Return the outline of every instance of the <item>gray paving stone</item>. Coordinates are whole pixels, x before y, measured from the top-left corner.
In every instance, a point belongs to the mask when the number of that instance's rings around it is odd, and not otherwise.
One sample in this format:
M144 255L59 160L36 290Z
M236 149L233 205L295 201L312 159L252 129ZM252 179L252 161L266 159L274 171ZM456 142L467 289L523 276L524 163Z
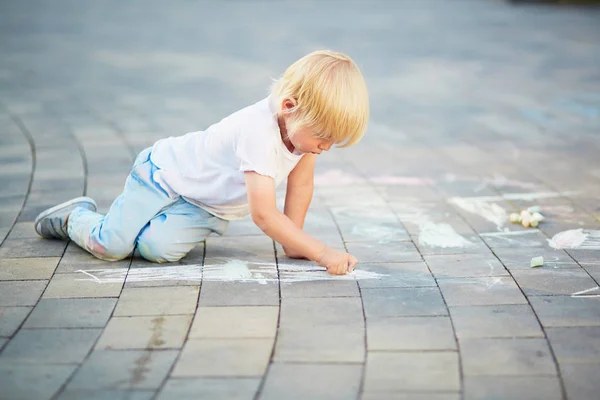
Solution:
M442 279L438 280L439 287L443 294L446 302L450 306L487 305L516 304L526 304L527 302L525 298L511 277L481 277L477 278L456 278Z
M0 337L9 337L13 335L24 320L31 311L32 307L0 307Z
M47 281L0 281L0 306L31 306L35 305L47 285Z
M157 398L157 400L169 400L173 399L184 400L210 400L217 399L242 400L253 399L258 389L261 380L258 378L188 378L184 379L169 379Z
M600 327L596 326L590 327L547 328L546 333L551 346L559 363L592 363L600 361Z
M437 350L456 350L456 342L450 318L446 317L408 317L406 318L371 318L367 320L367 347L369 351L392 351Z
M359 292L357 282L353 280L316 280L312 281L306 281L281 283L280 287L281 293L281 297L287 298L292 297L359 297Z
M482 240L477 235L473 234L468 235L462 234L463 238L471 244L467 246L435 246L425 243L423 244L416 240L417 246L421 254L425 255L444 255L479 254L487 256L491 256L490 250Z
M260 236L230 237L209 237L206 241L206 264L211 264L218 260L224 259L227 260L235 259L255 261L275 262L275 258L273 242L267 235Z
M562 400L562 394L559 379L555 376L529 376L525 377L513 376L508 377L494 376L479 376L475 377L466 377L464 384L465 400L501 400L510 399L533 400Z
M91 349L101 332L101 329L37 329L33 330L23 329L18 332L8 344L0 356L0 360L11 360L11 362L41 364L58 364L81 363Z
M17 222L12 228L9 235L9 239L30 239L39 238L38 234L35 231L31 223L29 222Z
M47 257L43 258L26 258L0 259L0 280L33 280L50 279L60 259L56 257Z
M482 239L495 251L498 248L508 248L512 249L519 248L535 248L542 247L547 243L545 234L538 230L524 230L523 234L513 235L500 234L496 232L492 234L481 234ZM517 232L521 231L514 231Z
M598 379L600 372L600 363L587 364L589 363L582 364L560 363L560 367L561 373L568 399L570 400L583 399L595 399L600 389L600 382Z
M535 312L539 318L543 326L548 327L590 326L600 326L600 298L592 297L549 296L530 297L530 302Z
M24 325L24 328L102 328L106 325L115 306L117 299L41 299L34 309Z
M600 263L597 263L593 264L582 264L583 269L585 269L590 276L598 282L600 282Z
M378 288L395 287L399 288L408 287L433 287L437 286L433 277L424 262L409 262L405 263L375 264L358 264L357 269L376 273L386 275L379 279L365 279L359 280L360 289L371 288Z
M189 333L189 338L193 339L198 338L274 338L276 334L279 314L279 308L271 306L258 306L256 307L248 306L246 307L199 307L196 312L192 326Z
M114 312L114 316L133 316L158 315L193 314L196 308L199 290L199 286L183 286L178 288L170 287L132 288L125 288L120 297Z
M517 375L521 376L556 375L557 371L552 359L548 345L545 339L531 338L513 338L509 339L463 339L459 340L464 376L488 375L495 376L510 376Z
M417 352L403 353L369 352L367 359L364 392L376 392L441 391L458 391L460 388L458 356L456 352Z
M264 285L257 282L230 282L204 281L202 287L199 305L203 307L206 306L274 306L279 304L279 288L276 282L268 282Z
M149 390L158 389L169 371L177 355L177 351L171 350L152 351L140 350L115 351L107 350L98 350L93 352L77 372L66 387L66 391L77 390L135 389Z
M435 288L393 288L371 289L362 289L362 295L365 312L367 319L379 317L425 316L442 316L449 315L438 287Z
M55 394L74 371L77 365L42 365L20 364L5 360L0 361L0 386L2 389L0 392L0 399L5 400L46 400L51 398Z
M259 377L264 374L272 351L273 339L255 338L257 339L191 339L186 342L179 359L173 370L171 376L176 378L189 377Z
M308 321L312 324L364 324L364 319L362 312L362 304L359 298L349 297L351 298L292 298L282 299L280 317L280 326L306 326Z
M467 338L490 338L535 337L544 337L544 334L532 310L529 305L494 305L490 306L472 306L450 307L450 313L458 339Z
M563 250L556 250L543 247L538 248L497 248L493 250L508 270L529 270L531 258L541 256L544 258L544 266L538 268L549 269L559 269L578 268L578 264Z
M74 390L68 390L61 393L55 398L58 400L78 400L82 399L91 400L151 400L155 393L155 391L127 390L108 390L96 391Z
M336 324L323 324L315 323L309 320L306 326L290 326L284 323L279 327L274 360L278 362L296 362L309 363L313 362L324 363L361 363L365 357L364 328L362 323Z
M387 392L364 392L361 397L362 400L457 400L461 399L461 394L457 392L438 393L434 392Z
M585 264L588 263L600 263L600 257L598 254L598 250L576 249L568 249L565 251L577 261L577 262Z
M514 278L527 296L540 295L568 295L591 288L596 287L596 283L583 269L545 270L536 268L528 270L516 270L512 272Z
M390 242L383 245L375 242L353 242L346 245L349 253L356 257L362 263L373 263L377 262L386 263L403 262L418 261L422 261L422 258L412 242Z
M98 349L177 349L182 347L192 320L192 315L162 315L158 316L112 317L95 347Z
M496 276L507 276L508 272L495 256L483 253L485 254L437 255L426 255L425 259L434 276L439 279L457 277L473 277Z
M0 259L11 258L26 258L49 257L61 257L67 245L67 241L51 240L44 239L37 237L39 238L27 239L16 239L6 240L0 250Z
M275 363L270 366L263 389L259 398L263 400L276 400L285 398L290 400L317 399L348 400L357 398L361 379L362 366L358 365L298 364L287 364Z
M112 297L119 297L123 283L120 279L115 282L103 283L98 282L84 274L78 273L67 273L63 274L55 274L49 284L47 290L44 292L43 299L68 298Z

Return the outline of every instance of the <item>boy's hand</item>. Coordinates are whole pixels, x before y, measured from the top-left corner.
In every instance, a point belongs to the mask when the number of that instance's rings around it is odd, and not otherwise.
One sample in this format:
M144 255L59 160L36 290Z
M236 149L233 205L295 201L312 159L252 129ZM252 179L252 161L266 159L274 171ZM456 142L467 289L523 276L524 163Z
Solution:
M359 261L353 256L345 252L328 247L326 247L318 263L321 266L325 267L330 275L343 275L348 272L352 272Z

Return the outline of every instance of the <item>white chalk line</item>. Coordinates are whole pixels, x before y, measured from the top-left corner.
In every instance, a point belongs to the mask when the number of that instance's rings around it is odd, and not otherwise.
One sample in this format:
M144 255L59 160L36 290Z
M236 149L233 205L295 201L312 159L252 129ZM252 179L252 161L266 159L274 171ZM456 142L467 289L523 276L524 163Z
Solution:
M273 282L291 283L312 281L335 280L380 279L388 275L357 269L347 275L330 275L322 268L315 266L300 266L288 264L279 264L279 277L275 263L256 263L237 260L232 260L225 264L215 265L185 265L139 268L101 269L77 270L86 277L75 280L84 281L92 281L100 284L105 283L122 283L126 278L128 282L175 281L191 281L254 282L262 284Z
M584 297L583 295L584 295L591 292L600 290L600 287L598 286L595 287L577 292L572 294L571 297ZM589 297L590 296L585 296L585 297ZM600 296L600 293L599 295L596 296Z

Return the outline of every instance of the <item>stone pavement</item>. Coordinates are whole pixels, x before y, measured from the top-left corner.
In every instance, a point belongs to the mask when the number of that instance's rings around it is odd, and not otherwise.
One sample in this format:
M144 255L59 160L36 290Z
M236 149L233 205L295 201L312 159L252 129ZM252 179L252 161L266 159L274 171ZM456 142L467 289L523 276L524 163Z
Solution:
M425 399L430 400L478 399L597 399L600 388L600 100L600 10L511 4L501 1L324 1L278 2L276 1L2 2L0 10L0 399ZM316 191L305 229L327 243L350 251L362 261L355 276L333 279L310 263L290 260L248 220L232 223L226 236L210 238L180 263L158 266L134 257L114 264L98 261L71 243L38 239L30 223L42 209L84 193L96 199L104 212L119 193L135 155L158 138L198 130L265 95L271 79L301 55L323 46L349 52L362 67L370 88L373 114L367 135L357 147L332 151L319 159ZM507 214L537 203L548 218L535 230L507 223ZM530 258L542 254L547 262L542 268L529 269Z

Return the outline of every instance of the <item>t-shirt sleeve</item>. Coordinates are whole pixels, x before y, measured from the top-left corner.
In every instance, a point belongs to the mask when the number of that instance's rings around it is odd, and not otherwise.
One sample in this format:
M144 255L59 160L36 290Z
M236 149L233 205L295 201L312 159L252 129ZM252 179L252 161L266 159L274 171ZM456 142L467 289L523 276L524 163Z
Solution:
M264 137L265 135L246 130L241 130L238 134L236 145L236 154L240 161L239 170L243 172L249 171L253 171L261 175L268 176L275 179L276 175L276 158L270 138Z

